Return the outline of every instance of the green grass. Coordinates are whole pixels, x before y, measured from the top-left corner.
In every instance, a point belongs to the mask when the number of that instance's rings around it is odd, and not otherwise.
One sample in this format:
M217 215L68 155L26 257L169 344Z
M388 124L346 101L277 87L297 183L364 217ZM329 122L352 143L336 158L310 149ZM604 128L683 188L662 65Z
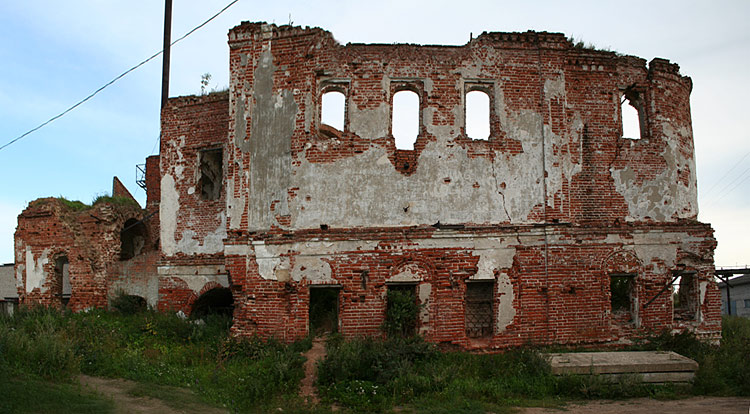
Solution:
M78 374L127 379L137 383L130 393L159 399L176 409L201 403L238 412L273 412L279 408L288 413L304 412L329 413L333 404L342 407L341 412L390 412L396 407L407 413L507 413L512 407L532 405L559 406L574 400L602 398L615 399L635 397L674 398L696 395L750 396L750 375L745 368L750 357L750 320L734 317L724 318L722 346L705 345L690 334L656 335L633 349L672 350L695 359L701 365L692 386L642 384L637 377L625 377L613 384L597 376L554 376L538 350L522 348L495 354L473 354L458 352L441 352L419 337L345 340L340 334L329 337L326 358L318 363L318 388L323 404L314 407L306 406L296 394L303 374L301 353L310 348L310 338L290 345L271 340L231 338L228 333L230 318L209 315L201 324L172 315L143 310L125 314L95 310L76 314L41 308L19 310L13 317L0 316L0 372L5 380L0 387L0 395L13 397L0 399L0 412L60 412L60 406L73 412L110 412L113 403L76 386Z
M105 194L96 196L92 203L94 205L101 203L107 203L126 206L132 206L138 208L141 206L136 201L131 198L122 196L112 196Z
M0 316L0 369L5 377L20 377L25 375L62 384L73 384L78 373L104 377L129 379L143 384L189 388L202 402L243 412L251 412L274 402L282 396L295 395L300 380L303 376L301 351L310 343L287 345L274 341L262 341L258 339L235 339L228 336L229 318L208 316L203 324L183 320L173 315L149 311L126 315L96 310L74 314L40 308L18 311L13 317Z
M101 414L114 412L114 402L85 390L78 386L66 383L53 383L33 379L13 378L4 377L0 384L0 412L4 413L65 414L83 414L94 413Z
M328 357L319 364L319 389L325 402L339 404L354 412L387 412L395 406L402 406L403 412L425 413L444 412L470 413L505 412L511 407L530 405L559 406L570 401L592 399L617 399L641 397L668 399L699 395L748 396L750 392L750 373L746 368L750 355L750 320L728 316L723 322L723 339L720 348L701 342L690 333L657 335L632 349L671 350L694 359L701 364L693 384L671 384L659 385L643 383L637 376L623 376L614 384L597 375L554 376L538 350L520 348L497 354L470 354L459 352L442 353L417 338L380 340L368 339L345 341L335 336L328 342Z

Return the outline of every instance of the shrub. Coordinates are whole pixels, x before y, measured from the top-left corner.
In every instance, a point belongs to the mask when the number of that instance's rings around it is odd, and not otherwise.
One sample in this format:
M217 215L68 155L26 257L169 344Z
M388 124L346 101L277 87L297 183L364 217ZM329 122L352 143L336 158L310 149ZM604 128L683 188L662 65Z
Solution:
M417 303L413 290L409 289L389 289L387 292L387 307L386 316L382 328L389 337L406 337L414 335L414 330L416 326L420 307Z
M144 298L138 296L126 294L122 292L118 292L110 301L110 309L124 315L129 315L142 312L147 309L147 304Z

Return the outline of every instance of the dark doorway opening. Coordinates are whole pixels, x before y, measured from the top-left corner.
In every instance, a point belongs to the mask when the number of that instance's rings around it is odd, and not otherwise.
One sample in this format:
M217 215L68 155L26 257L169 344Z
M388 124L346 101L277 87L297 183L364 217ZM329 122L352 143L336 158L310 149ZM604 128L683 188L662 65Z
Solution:
M493 336L493 300L494 282L471 282L466 284L465 323L466 335L470 338L485 338Z
M310 294L309 317L309 331L316 336L327 333L334 333L338 332L339 295L340 287L310 287Z
M193 304L191 313L191 317L200 318L210 315L220 315L232 317L233 312L233 297L230 288L214 288L201 295Z

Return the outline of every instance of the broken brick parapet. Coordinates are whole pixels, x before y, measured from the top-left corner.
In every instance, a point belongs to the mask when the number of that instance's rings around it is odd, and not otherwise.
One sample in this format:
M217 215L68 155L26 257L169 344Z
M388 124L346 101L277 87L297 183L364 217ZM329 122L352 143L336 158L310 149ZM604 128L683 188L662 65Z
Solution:
M672 63L657 58L647 66L643 59L573 46L562 34L536 33L487 33L463 46L333 44L328 31L246 23L230 32L230 71L234 87L229 95L229 177L233 190L227 195L232 209L229 230L261 231L265 229L300 230L326 224L332 227L395 226L404 222L425 226L450 216L451 222L488 224L560 221L599 224L618 221L676 221L697 216L692 138L688 103L691 84ZM413 151L396 149L391 132L392 96L403 88L415 91L420 98L420 125ZM477 87L491 95L491 131L488 141L467 139L464 128L464 94ZM346 95L344 130L329 134L320 122L321 94L333 87ZM621 138L620 102L624 93L642 104L643 139L636 140ZM666 189L667 204L646 199L654 188ZM354 177L342 183L332 177ZM376 202L360 203L361 195ZM294 197L287 197L290 187L295 189ZM251 200L242 196L249 192L255 195ZM260 136L278 137L269 141Z

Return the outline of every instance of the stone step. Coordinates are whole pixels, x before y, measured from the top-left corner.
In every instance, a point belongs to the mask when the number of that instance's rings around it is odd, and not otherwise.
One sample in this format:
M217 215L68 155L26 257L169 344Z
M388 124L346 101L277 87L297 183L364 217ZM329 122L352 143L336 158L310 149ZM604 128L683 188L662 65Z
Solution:
M551 365L552 373L556 375L574 374L583 375L595 374L614 379L623 374L638 374L644 382L686 382L691 380L699 365L693 360L670 351L624 351L622 352L589 352L567 353L551 353L545 355Z

